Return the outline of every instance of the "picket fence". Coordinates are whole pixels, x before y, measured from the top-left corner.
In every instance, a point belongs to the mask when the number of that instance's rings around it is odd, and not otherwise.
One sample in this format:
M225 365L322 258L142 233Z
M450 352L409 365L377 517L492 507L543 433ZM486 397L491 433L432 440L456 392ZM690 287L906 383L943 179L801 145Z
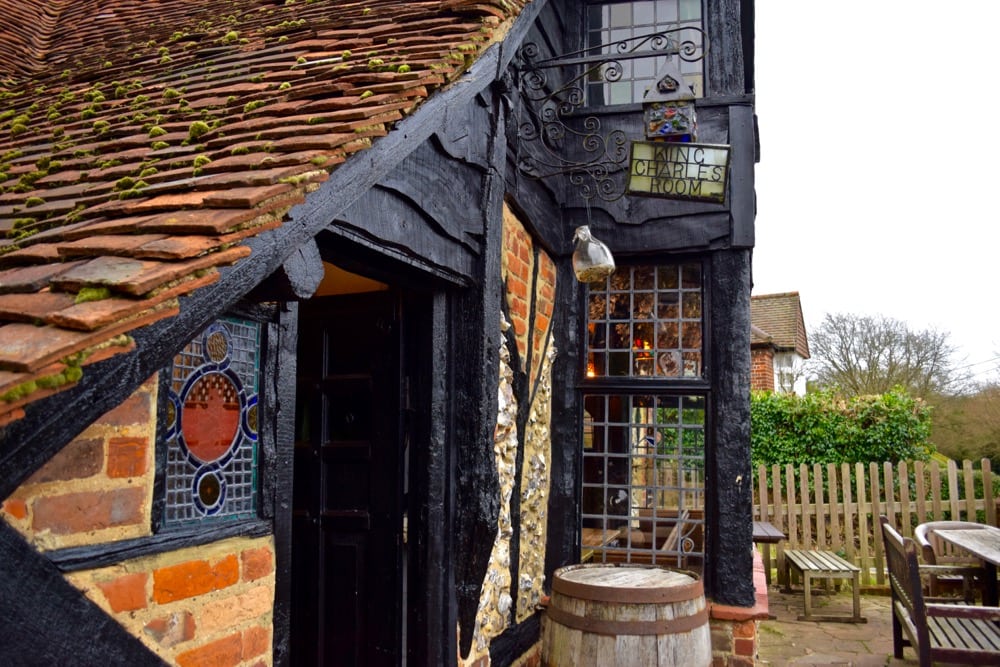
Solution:
M997 526L997 502L989 460L983 459L975 470L972 461L922 462L790 465L758 466L754 483L754 519L768 521L785 533L788 539L775 544L760 544L766 562L780 582L785 548L834 550L861 568L862 587L886 587L885 568L881 537L878 531L879 515L885 514L904 535L912 536L914 527L924 521L953 519L975 521Z

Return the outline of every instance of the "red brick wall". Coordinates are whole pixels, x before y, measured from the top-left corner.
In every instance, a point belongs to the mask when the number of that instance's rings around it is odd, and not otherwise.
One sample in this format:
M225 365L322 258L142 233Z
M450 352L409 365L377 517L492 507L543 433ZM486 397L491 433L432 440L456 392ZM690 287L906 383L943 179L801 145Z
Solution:
M532 350L532 367L530 371L530 381L534 382L543 359L545 342L548 335L555 306L556 269L554 261L543 251L539 251L536 258L533 240L521 222L509 209L505 208L504 217L502 271L509 314L517 341L518 354L523 364L526 359L529 343ZM529 322L533 305L535 312L533 322ZM536 278L535 264L537 260L538 265ZM530 369L520 368L524 372Z
M756 390L775 391L774 378L774 352L772 348L768 347L756 348L751 350L751 389Z
M151 531L151 504L154 475L155 420L157 397L157 382L155 376L119 406L106 414L60 451L4 501L2 511L5 519L41 550L87 545L148 536Z
M234 538L191 549L183 549L128 561L113 566L70 573L67 579L167 662L185 667L271 664L275 556L272 537L258 538ZM2 504L0 515L41 551L72 546L103 544L150 535L154 475L157 383L155 376L122 404L99 419L36 472Z

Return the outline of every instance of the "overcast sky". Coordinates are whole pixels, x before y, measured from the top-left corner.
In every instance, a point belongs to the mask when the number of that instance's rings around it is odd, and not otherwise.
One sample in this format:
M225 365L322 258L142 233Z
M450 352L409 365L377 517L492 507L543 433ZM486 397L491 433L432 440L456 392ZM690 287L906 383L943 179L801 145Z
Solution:
M997 105L1000 62L1000 2L993 0L956 0L946 3L923 0L842 0L838 2L756 0L756 104L762 156L756 172L757 208L753 294L799 291L808 330L817 326L826 313L879 314L904 321L910 329L946 331L958 352L956 361L983 380L1000 378L1000 299L996 293L1000 271L1000 180L1000 110Z

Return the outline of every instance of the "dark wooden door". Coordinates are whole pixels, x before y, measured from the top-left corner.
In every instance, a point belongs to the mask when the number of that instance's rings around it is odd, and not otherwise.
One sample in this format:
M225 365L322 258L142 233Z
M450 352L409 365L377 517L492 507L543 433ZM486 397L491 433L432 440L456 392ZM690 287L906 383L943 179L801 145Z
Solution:
M299 321L297 425L294 478L292 568L291 660L294 665L374 666L399 664L402 639L402 584L403 420L399 296L391 291L321 298L302 304Z

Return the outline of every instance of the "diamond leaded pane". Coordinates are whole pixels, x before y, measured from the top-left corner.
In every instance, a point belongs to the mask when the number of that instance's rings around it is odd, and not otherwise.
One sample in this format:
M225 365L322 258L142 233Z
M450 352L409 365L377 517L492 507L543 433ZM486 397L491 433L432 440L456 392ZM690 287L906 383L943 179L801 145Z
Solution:
M211 325L176 356L168 371L171 381L168 393L166 491L164 521L165 525L181 525L204 521L252 518L256 516L258 485L258 395L260 368L260 323L234 318L223 318Z

